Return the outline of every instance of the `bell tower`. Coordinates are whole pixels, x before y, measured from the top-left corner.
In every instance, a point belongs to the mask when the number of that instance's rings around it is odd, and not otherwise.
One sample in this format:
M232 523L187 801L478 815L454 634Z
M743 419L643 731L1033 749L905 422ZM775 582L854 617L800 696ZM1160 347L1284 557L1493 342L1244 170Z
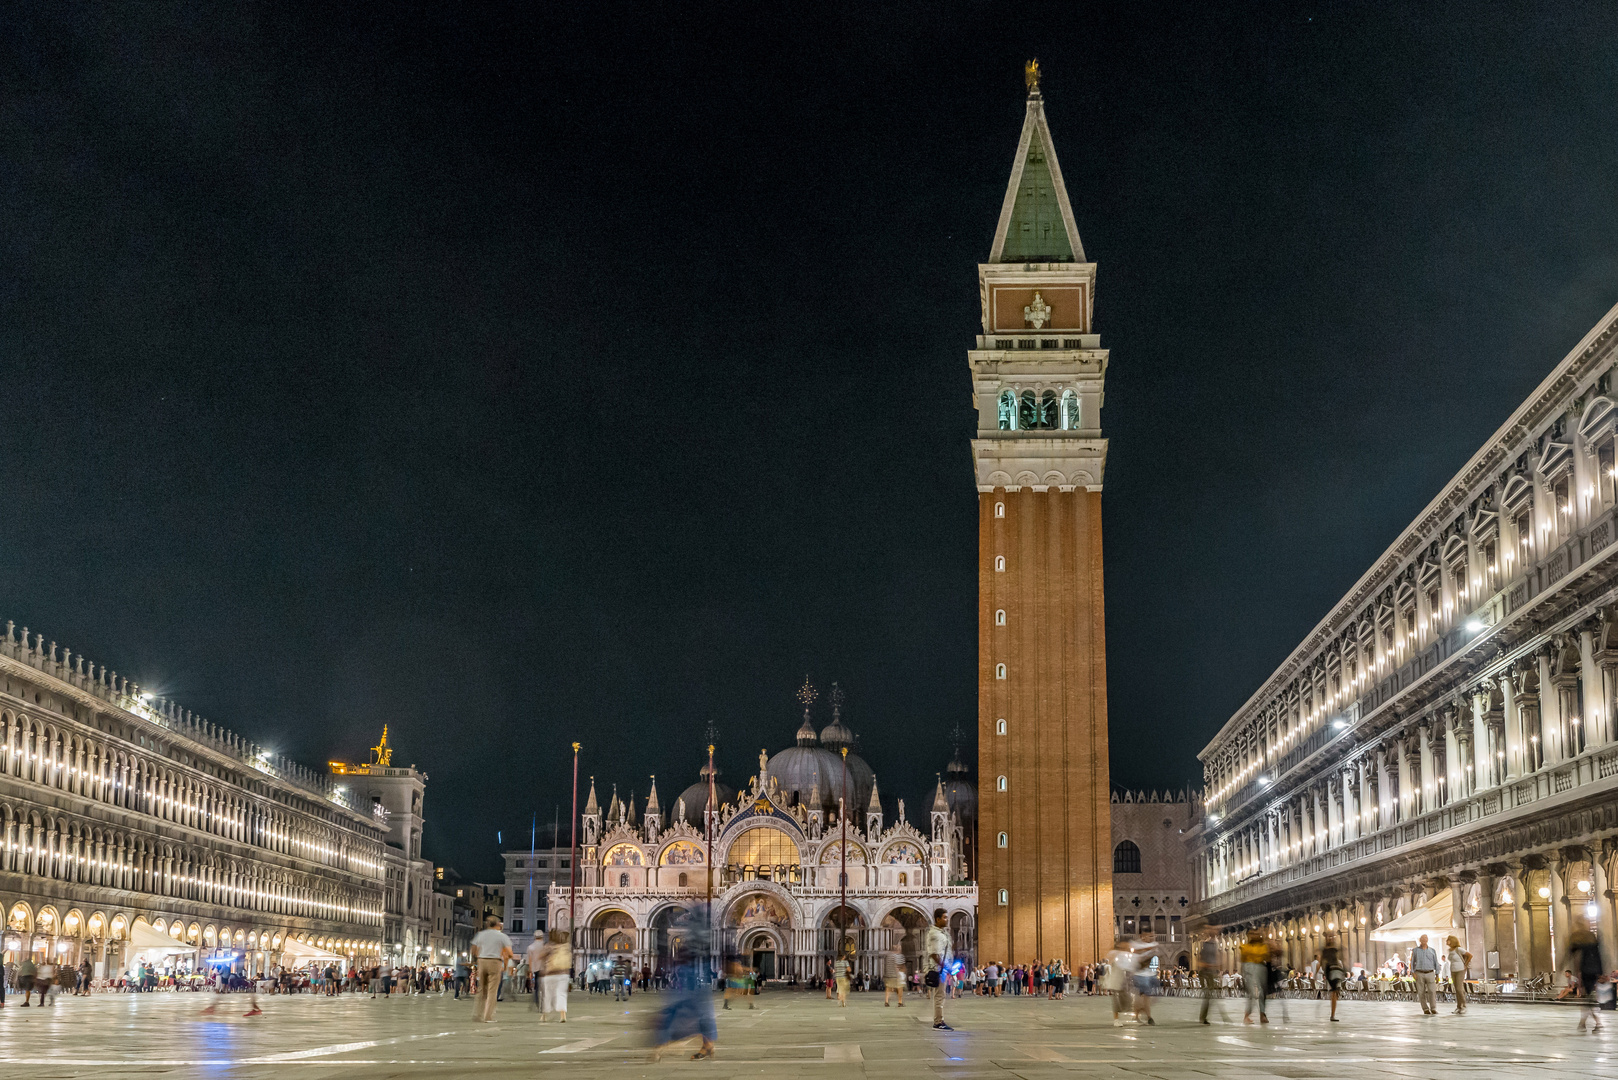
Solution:
M1043 107L1037 62L1028 64L1025 120L987 263L978 265L983 330L969 356L979 426L972 444L980 511L979 803L978 814L979 956L1012 963L1060 957L1072 965L1099 960L1112 942L1109 782L1100 494L1107 447L1099 422L1108 357L1092 327L1096 266L1085 257Z

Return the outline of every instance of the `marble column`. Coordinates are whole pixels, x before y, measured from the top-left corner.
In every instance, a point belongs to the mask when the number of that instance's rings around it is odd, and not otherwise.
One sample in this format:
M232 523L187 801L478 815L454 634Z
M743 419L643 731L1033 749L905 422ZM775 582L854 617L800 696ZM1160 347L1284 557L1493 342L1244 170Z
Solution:
M1538 692L1539 706L1539 744L1545 765L1552 766L1559 764L1565 757L1563 742L1559 735L1563 719L1559 714L1558 696L1551 674L1551 652L1548 647L1539 651L1536 657L1539 680Z
M1479 871L1477 880L1480 899L1480 917L1482 932L1482 953L1474 959L1474 968L1481 971L1484 979L1499 979L1498 964L1491 966L1489 956L1498 952L1497 928L1495 924L1494 899L1495 880L1485 869Z
M1521 861L1509 864L1512 873L1515 926L1515 946L1518 980L1532 978L1539 970L1535 960L1533 913L1529 904L1530 893L1529 870Z
M1514 672L1507 672L1501 679L1503 706L1503 726L1505 746L1505 779L1514 779L1524 774L1524 737L1517 699L1517 680Z
M1565 879L1568 864L1565 857L1560 851L1547 858L1547 869L1551 894L1549 900L1550 917L1549 932L1551 970L1560 978L1560 972L1566 957L1570 926L1569 907ZM1555 981L1555 985L1562 985L1561 981Z
M1494 759L1490 747L1489 731L1486 716L1489 695L1488 688L1476 690L1471 694L1471 720L1473 779L1474 790L1483 790L1495 785Z
M1594 636L1592 628L1587 626L1579 631L1578 636L1581 687L1583 695L1583 720L1587 742L1590 746L1601 745L1608 741L1607 733L1609 720L1605 706L1604 679L1594 660Z
M1618 859L1618 840L1604 839L1592 853L1593 895L1598 907L1597 931L1602 954L1604 971L1611 971L1618 967L1618 914L1615 910L1615 900L1613 890L1613 868Z
M1404 735L1396 736L1395 745L1398 774L1398 817L1401 822L1406 821L1416 814L1419 804L1416 798L1416 779L1413 773L1413 762L1408 739Z
M1435 770L1435 759L1432 746L1432 736L1431 723L1423 720L1417 727L1419 742L1419 755L1421 775L1418 787L1419 813L1425 814L1440 806L1440 793Z

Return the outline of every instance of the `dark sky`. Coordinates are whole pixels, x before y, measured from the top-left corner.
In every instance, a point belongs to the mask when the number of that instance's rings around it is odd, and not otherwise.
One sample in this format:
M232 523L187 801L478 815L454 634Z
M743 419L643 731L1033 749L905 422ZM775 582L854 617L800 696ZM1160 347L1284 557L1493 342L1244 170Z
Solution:
M497 868L495 839L567 805L568 743L585 743L584 772L642 793L654 771L667 798L693 779L710 721L733 783L793 736L799 682L840 680L882 790L918 806L975 711L975 520L967 350L978 319L975 265L986 256L1022 120L1022 61L1043 60L1048 111L1087 254L1100 265L1096 325L1113 354L1105 412L1108 639L1114 781L1161 788L1198 778L1194 753L1618 295L1618 22L1611 4L1019 5L562 5L377 5L56 4L11 7L0 43L0 612L264 744L314 763L361 755L387 722L402 759L430 772L428 855L480 876Z

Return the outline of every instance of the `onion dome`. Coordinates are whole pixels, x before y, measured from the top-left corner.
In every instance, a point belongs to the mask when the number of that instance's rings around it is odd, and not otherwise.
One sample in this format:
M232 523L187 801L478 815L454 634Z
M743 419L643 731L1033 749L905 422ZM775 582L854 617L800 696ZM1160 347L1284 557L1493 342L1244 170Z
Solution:
M843 747L853 748L854 736L850 729L842 723L841 714L843 696L838 684L833 683L833 721L820 733L819 740L821 746L835 754L839 753Z
M704 816L708 804L710 769L713 780L713 793L718 806L722 807L734 798L735 790L717 780L721 770L705 765L699 771L700 779L682 792L677 801L677 806L683 803L686 823L700 829L705 827Z
M962 762L958 749L946 769L947 780L942 782L942 792L947 808L958 817L965 826L975 822L977 803L977 793L975 787L968 778L969 768Z

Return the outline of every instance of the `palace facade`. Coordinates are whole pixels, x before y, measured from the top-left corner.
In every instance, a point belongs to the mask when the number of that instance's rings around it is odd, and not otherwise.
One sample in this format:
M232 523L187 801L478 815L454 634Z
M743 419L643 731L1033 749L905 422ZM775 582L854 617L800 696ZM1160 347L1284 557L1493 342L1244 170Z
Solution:
M1107 446L1099 425L1108 356L1092 326L1096 265L1086 261L1044 110L1036 64L1029 64L1025 120L987 263L978 266L982 330L969 357L979 422L972 449L979 502L979 780L982 787L976 865L984 903L979 930L984 954L1015 964L1059 957L1074 965L1099 960L1110 945L1109 771L1100 497Z
M336 954L364 961L382 955L390 906L387 814L351 785L283 758L43 639L8 623L0 642L0 911L5 912L4 957L8 965L27 955L75 964L89 958L100 976L125 970L138 958L184 964L228 963L253 969L275 959Z
M1473 955L1473 974L1494 978L1556 973L1566 962L1568 937L1580 917L1598 928L1607 967L1617 964L1613 885L1618 832L1618 549L1615 544L1618 314L1615 307L1578 343L1202 751L1206 810L1192 830L1198 917L1224 928L1227 950L1245 928L1260 927L1299 965L1318 952L1324 933L1338 932L1354 962L1374 967L1420 932L1455 933Z
M603 812L592 778L582 819L578 888L573 889L565 850L506 853L508 892L532 900L534 871L545 877L546 926L576 926L575 961L578 967L618 954L629 954L637 968L665 969L683 917L703 911L711 892L717 952L757 968L765 978L805 980L821 975L841 945L854 950L856 970L880 973L879 953L897 949L919 964L922 935L936 908L947 909L957 954L974 955L977 889L967 876L965 818L970 812L970 788L957 762L948 793L942 775L933 795L925 832L908 822L900 799L897 820L887 820L873 771L852 749L854 737L835 710L831 724L817 734L807 702L795 745L770 756L761 751L758 773L737 793L708 768L665 810L654 784L643 808L614 794Z

